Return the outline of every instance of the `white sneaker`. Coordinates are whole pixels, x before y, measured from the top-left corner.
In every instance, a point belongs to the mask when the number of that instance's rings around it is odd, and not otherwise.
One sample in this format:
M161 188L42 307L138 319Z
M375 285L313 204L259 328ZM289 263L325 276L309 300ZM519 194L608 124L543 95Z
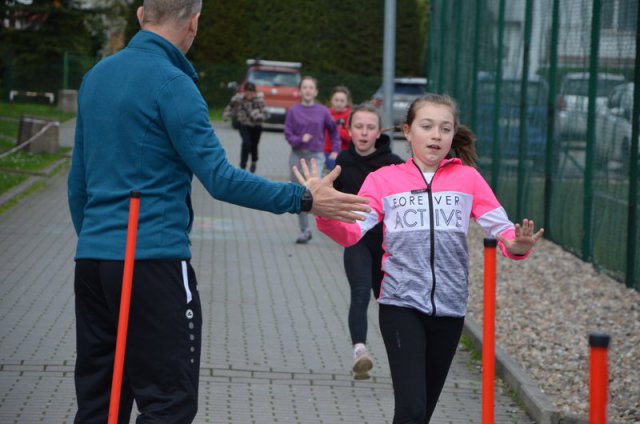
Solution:
M357 380L369 379L370 377L368 372L372 369L373 363L371 358L368 352L366 347L362 344L358 344L354 350L354 360L352 368L353 374L353 378Z
M308 243L311 239L312 238L312 234L311 230L307 229L300 234L296 240L297 245L298 244L304 244Z

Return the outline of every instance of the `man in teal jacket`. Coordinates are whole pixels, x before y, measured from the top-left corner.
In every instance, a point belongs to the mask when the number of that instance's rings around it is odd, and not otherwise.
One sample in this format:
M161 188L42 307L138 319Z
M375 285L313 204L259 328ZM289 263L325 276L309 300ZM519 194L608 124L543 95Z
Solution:
M214 198L243 206L277 213L309 211L321 216L349 221L360 218L353 211L367 211L365 199L336 192L331 184L339 171L306 188L297 184L272 182L231 166L209 120L207 105L196 87L197 74L185 56L196 35L202 0L146 0L137 13L142 29L121 52L103 60L85 75L79 94L76 135L68 186L69 203L73 224L78 236L75 277L77 335L76 390L78 401L77 423L103 423L107 421L128 217L129 197L133 190L141 193L134 279L120 411L120 422L128 422L134 398L141 413L136 422L189 423L196 414L202 319L195 275L190 265L189 231L194 218L190 200L193 173Z

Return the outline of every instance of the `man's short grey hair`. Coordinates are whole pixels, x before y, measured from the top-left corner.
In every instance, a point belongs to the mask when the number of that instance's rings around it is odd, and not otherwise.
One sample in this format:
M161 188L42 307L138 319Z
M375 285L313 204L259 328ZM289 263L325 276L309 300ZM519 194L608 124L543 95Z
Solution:
M148 23L158 25L163 24L167 22L174 21L178 22L190 17L201 10L202 0L144 0L143 4L144 10L144 24Z

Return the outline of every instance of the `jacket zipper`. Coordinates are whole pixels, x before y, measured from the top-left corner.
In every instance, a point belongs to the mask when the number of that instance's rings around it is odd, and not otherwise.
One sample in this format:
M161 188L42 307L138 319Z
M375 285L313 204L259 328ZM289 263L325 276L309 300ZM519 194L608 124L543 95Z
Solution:
M429 210L430 232L430 241L431 245L430 256L430 261L432 277L432 287L430 297L431 302L432 306L432 316L436 316L436 311L435 294L436 284L435 261L435 236L434 223L433 202L431 186L431 182L427 182L427 191L429 202ZM432 180L432 182L435 177L435 172ZM424 174L421 174L424 179Z
M429 204L430 237L430 242L431 246L430 253L430 262L432 277L432 285L430 297L432 308L432 316L436 316L435 290L436 288L435 259L435 233L434 224L433 201L431 185L435 178L435 174L441 169L440 165L436 170L430 182L427 181L422 171L414 161L414 163L425 183L428 196ZM446 166L448 163L443 166Z

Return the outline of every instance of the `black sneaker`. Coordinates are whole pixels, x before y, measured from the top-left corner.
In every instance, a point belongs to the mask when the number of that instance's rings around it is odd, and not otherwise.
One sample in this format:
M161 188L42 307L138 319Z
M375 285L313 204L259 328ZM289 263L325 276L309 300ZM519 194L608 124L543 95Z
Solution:
M250 171L251 173L255 173L256 169L256 163L251 163L250 167Z

